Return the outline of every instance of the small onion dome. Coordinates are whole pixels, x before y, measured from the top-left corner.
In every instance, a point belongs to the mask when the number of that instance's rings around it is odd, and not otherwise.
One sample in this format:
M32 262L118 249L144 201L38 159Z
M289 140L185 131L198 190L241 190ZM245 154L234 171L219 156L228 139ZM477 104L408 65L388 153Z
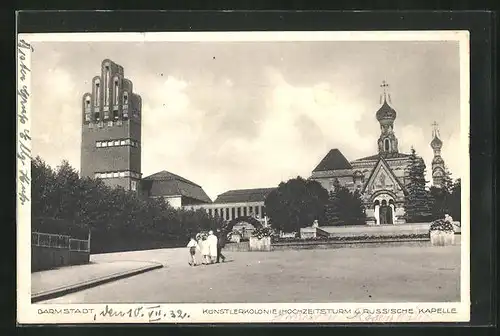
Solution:
M380 108L376 113L376 117L378 121L385 120L394 120L396 117L396 112L393 108L388 105L387 101L384 101L383 105Z
M437 149L441 148L443 143L442 142L436 135L431 142L431 147L434 148L439 148Z
M435 156L432 161L432 164L440 164L444 163L444 160L439 156Z

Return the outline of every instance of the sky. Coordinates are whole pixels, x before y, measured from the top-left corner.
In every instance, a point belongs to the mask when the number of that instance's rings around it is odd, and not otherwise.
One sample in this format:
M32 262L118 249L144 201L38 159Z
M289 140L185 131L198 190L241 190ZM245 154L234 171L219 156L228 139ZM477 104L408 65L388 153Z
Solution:
M80 164L81 122L81 96L91 90L91 79L99 73L102 60L108 58L124 67L125 76L133 82L134 91L142 96L142 172L144 177L164 169L180 175L202 186L213 201L218 194L233 189L272 187L295 176L309 177L312 171L331 148L338 148L349 161L376 153L380 127L374 115L380 106L381 82L388 81L392 107L398 112L394 127L400 152L408 153L412 145L426 162L428 181L433 153L429 144L432 139L432 122L438 122L443 146L442 155L454 178L460 177L460 71L458 42L323 42L283 42L34 42L32 58L32 116L33 152L54 167L66 160L79 171Z

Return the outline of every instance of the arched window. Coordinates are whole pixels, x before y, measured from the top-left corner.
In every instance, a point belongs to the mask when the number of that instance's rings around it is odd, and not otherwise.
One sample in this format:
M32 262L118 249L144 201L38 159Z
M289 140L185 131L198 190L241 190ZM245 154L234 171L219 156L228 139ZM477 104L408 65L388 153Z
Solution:
M100 96L100 82L101 81L97 80L95 82L95 87L94 102L94 106L99 106Z
M389 139L385 139L384 142L384 149L385 151L389 151L390 149L390 141Z
M113 99L113 103L114 105L118 105L119 99L119 82L117 77L115 77L114 81L113 92L114 94Z
M86 109L90 108L90 106L91 100L89 96L87 96L85 100L85 107Z
M110 69L109 64L107 64L105 65L104 82L104 104L106 107L109 103L109 88L108 88L110 77L109 79L110 73Z

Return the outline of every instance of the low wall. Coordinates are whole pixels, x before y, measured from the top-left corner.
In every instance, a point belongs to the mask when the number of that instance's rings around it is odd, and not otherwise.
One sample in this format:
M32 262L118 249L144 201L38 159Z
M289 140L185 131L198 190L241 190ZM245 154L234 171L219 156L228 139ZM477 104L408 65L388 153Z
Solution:
M90 262L90 254L89 252L75 251L70 251L69 254L69 263L70 265L74 265L85 264Z
M249 243L247 240L246 242L232 243L226 243L226 244L223 249L223 251L236 252L245 252L249 251Z
M72 265L86 264L90 262L90 253L79 251L71 251L66 248L61 248L37 246L32 246L31 253L31 262L32 272Z
M31 263L32 271L44 270L46 269L60 267L70 265L70 251L65 248L46 247L36 246L32 246L31 259Z

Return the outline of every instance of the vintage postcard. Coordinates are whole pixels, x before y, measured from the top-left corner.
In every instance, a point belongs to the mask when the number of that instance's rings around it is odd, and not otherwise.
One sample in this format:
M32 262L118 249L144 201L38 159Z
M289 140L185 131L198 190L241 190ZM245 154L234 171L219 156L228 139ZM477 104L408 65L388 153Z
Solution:
M18 34L17 133L18 322L24 324L101 323L171 323L294 322L349 323L447 322L470 321L469 189L469 35L468 31L315 32L100 33Z

